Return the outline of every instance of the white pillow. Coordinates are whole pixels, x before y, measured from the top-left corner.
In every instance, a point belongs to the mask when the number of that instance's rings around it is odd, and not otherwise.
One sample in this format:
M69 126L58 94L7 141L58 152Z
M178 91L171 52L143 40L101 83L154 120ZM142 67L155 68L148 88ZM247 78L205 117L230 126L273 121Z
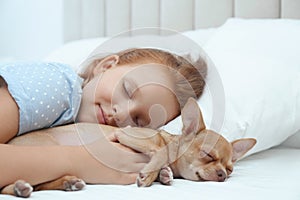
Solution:
M258 142L254 148L250 153L261 151L277 145L300 129L300 20L276 19L260 19L255 20L237 19L229 19L211 38L204 47L208 55L215 65L222 80L225 96L225 102L216 100L217 96L212 98L213 86L215 76L208 71L208 84L203 95L199 101L206 123L208 127L219 132L231 141L235 139L247 137L252 137L256 138ZM164 127L167 131L174 132L180 132L182 124L179 117ZM222 120L217 122L213 121L222 118L223 114L226 117ZM213 112L220 116L214 116ZM222 93L218 97L222 98Z
M79 70L79 66L98 48L101 48L103 44L104 46L111 45L113 41L112 42L108 41L113 38L105 37L96 37L98 38L93 38L77 40L69 42L63 45L59 48L50 53L44 60L49 61L53 61L65 63L71 65L77 71ZM201 29L193 31L187 31L181 34L187 37L196 42L198 45L203 46L209 38L216 30L216 28L212 28L208 29ZM124 42L121 44L114 45L121 49L125 45ZM147 44L152 43L146 41L146 45ZM110 48L105 47L105 51L106 50ZM141 43L140 41L135 43ZM157 45L161 47L161 44ZM177 47L181 49L183 47ZM152 45L155 46L155 44Z
M69 42L63 45L59 48L50 53L44 60L49 61L60 62L71 65L74 69L76 71L80 70L79 69L80 64L91 54L93 50L108 39L109 38L103 37L99 37L97 38L93 38L77 40L75 41Z
M182 35L183 35L191 39L195 42L201 47L203 47L212 36L217 30L217 28L208 28L206 29L200 29L188 31L183 32Z

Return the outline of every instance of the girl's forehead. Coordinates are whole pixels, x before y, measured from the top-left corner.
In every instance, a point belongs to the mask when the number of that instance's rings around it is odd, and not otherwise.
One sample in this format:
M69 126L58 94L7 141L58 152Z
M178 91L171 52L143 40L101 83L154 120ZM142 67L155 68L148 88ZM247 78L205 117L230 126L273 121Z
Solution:
M163 65L154 63L152 64L145 64L132 67L125 74L124 72L123 78L127 79L131 79L135 81L137 85L142 85L152 83L156 84L169 86L172 85L171 73L168 66Z

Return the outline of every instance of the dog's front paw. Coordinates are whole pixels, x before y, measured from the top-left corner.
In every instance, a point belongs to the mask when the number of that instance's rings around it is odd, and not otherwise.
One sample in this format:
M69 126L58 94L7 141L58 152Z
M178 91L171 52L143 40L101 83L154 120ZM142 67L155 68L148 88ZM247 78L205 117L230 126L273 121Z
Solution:
M64 181L63 183L63 187L65 191L77 191L83 189L85 186L86 185L84 181L74 176L67 176Z
M155 173L144 173L140 172L138 177L137 178L137 186L140 187L147 187L151 185L154 181L156 177L155 178Z
M22 197L26 198L30 197L31 194L33 190L33 187L28 183L22 180L19 180L15 182L14 187L14 194L18 197Z
M166 166L167 167L163 167L160 171L159 178L160 183L164 184L165 185L171 185L173 181L173 175L172 171L170 167Z

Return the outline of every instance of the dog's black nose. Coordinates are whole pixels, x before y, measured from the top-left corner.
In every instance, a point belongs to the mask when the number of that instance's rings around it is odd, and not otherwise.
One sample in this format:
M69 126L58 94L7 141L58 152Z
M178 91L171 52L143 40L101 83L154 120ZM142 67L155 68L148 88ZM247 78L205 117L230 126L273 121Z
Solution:
M219 183L220 182L224 182L226 178L226 173L222 170L218 170L217 173Z

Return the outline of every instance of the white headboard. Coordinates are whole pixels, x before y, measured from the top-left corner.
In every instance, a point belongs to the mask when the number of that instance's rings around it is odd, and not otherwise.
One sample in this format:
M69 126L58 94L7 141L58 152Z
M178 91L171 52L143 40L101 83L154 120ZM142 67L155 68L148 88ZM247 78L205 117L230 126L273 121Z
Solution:
M222 25L228 17L255 18L296 18L300 19L300 0L64 0L64 42L85 38L105 36L111 36L127 30L144 27L160 27L180 31L192 30L202 28L216 27Z

